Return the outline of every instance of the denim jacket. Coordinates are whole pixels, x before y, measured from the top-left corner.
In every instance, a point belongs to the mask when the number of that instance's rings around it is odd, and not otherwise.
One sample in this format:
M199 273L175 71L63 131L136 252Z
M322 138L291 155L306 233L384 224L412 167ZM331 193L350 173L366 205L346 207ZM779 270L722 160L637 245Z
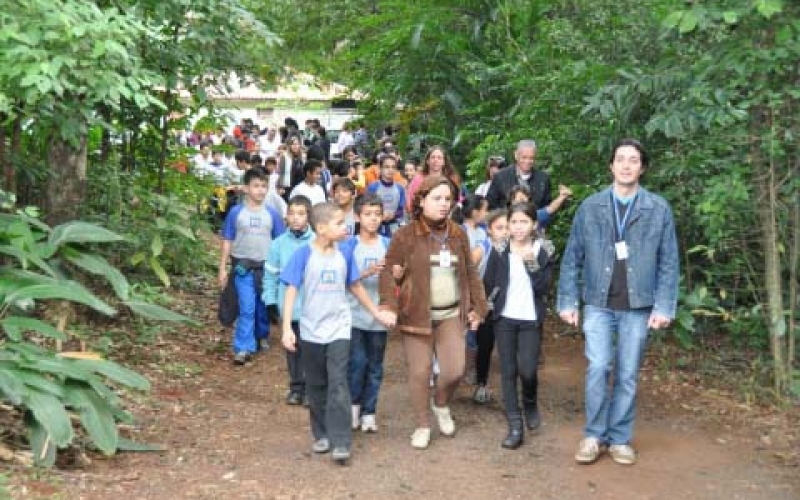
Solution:
M670 207L663 198L639 187L638 194L627 223L625 237L629 255L626 263L629 300L631 309L652 307L654 312L673 319L676 313L679 275L679 258L674 221ZM579 309L579 281L582 285L581 298L585 304L606 308L615 258L615 224L611 187L587 198L580 206L574 219L562 262L558 289L557 308L559 312Z

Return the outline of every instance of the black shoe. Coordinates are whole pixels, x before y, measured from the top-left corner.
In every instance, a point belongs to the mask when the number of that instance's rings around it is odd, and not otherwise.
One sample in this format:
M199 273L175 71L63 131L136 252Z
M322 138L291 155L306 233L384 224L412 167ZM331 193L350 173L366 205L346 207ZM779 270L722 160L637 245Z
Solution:
M528 430L533 431L537 430L541 425L541 417L537 407L533 407L533 408L525 410L525 418L526 426Z
M509 423L509 428L507 436L504 439L500 445L504 448L513 450L519 448L522 444L524 439L523 436L524 435L521 421L520 422Z
M304 397L303 395L296 391L290 391L287 396L286 401L287 405L300 405L303 403Z

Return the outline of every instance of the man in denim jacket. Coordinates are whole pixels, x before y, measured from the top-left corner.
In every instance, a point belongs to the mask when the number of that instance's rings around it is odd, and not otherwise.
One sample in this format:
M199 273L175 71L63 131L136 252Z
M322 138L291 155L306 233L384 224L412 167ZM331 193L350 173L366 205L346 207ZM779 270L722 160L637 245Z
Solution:
M679 257L672 213L667 201L639 186L640 177L648 165L647 153L639 142L633 139L622 139L614 148L610 163L613 180L611 187L589 197L580 206L575 216L561 266L557 308L562 319L570 325L578 326L580 299L584 301L583 329L586 337L585 354L588 360L585 402L587 420L583 439L575 456L577 463L592 464L606 448L615 462L626 465L635 464L636 454L630 443L633 432L638 375L649 329L666 328L675 316L679 273ZM613 366L613 389L608 385ZM582 292L579 296L579 283L582 283Z

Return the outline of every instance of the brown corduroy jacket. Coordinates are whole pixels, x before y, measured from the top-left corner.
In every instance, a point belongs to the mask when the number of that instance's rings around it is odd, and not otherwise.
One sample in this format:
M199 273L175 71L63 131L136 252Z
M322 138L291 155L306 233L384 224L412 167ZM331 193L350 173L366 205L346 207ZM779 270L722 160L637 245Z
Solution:
M395 233L385 256L385 266L380 275L380 308L389 310L397 314L397 322L396 331L409 334L430 335L432 331L430 310L431 246L430 228L421 220L415 220ZM469 240L464 230L457 224L448 220L448 236L447 245L452 255L458 256L457 273L460 291L459 317L466 326L468 311L473 311L482 319L486 317L487 305L483 284L470 257ZM401 265L404 270L404 275L399 281L392 276L393 265Z

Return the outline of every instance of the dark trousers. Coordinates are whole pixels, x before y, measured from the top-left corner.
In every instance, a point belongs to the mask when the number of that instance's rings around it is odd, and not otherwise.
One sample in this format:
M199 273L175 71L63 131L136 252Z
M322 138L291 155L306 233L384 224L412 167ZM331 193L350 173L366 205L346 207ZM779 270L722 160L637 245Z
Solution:
M305 394L305 378L302 360L303 342L297 342L295 352L286 351L287 366L290 383L290 391ZM296 338L300 339L299 330L299 322L293 321L291 326Z
M304 367L306 383L306 392L309 402L311 430L314 439L328 438L332 447L345 447L349 449L352 441L350 393L348 383L348 368L350 349L350 339L340 339L327 344L320 344L302 341L302 363Z
M492 353L494 349L495 343L494 320L487 317L477 330L477 341L478 345L476 357L476 380L478 385L487 385Z
M507 417L511 420L521 419L517 380L521 380L522 390L522 399L525 410L535 407L537 403L537 389L538 383L537 372L541 343L541 323L537 321L527 321L517 320L501 317L493 324L501 367L503 400Z
M361 406L361 415L375 415L377 406L379 393L383 377L383 367L387 338L387 331L370 331L352 328L350 361L349 368L349 384L352 400L352 404Z

